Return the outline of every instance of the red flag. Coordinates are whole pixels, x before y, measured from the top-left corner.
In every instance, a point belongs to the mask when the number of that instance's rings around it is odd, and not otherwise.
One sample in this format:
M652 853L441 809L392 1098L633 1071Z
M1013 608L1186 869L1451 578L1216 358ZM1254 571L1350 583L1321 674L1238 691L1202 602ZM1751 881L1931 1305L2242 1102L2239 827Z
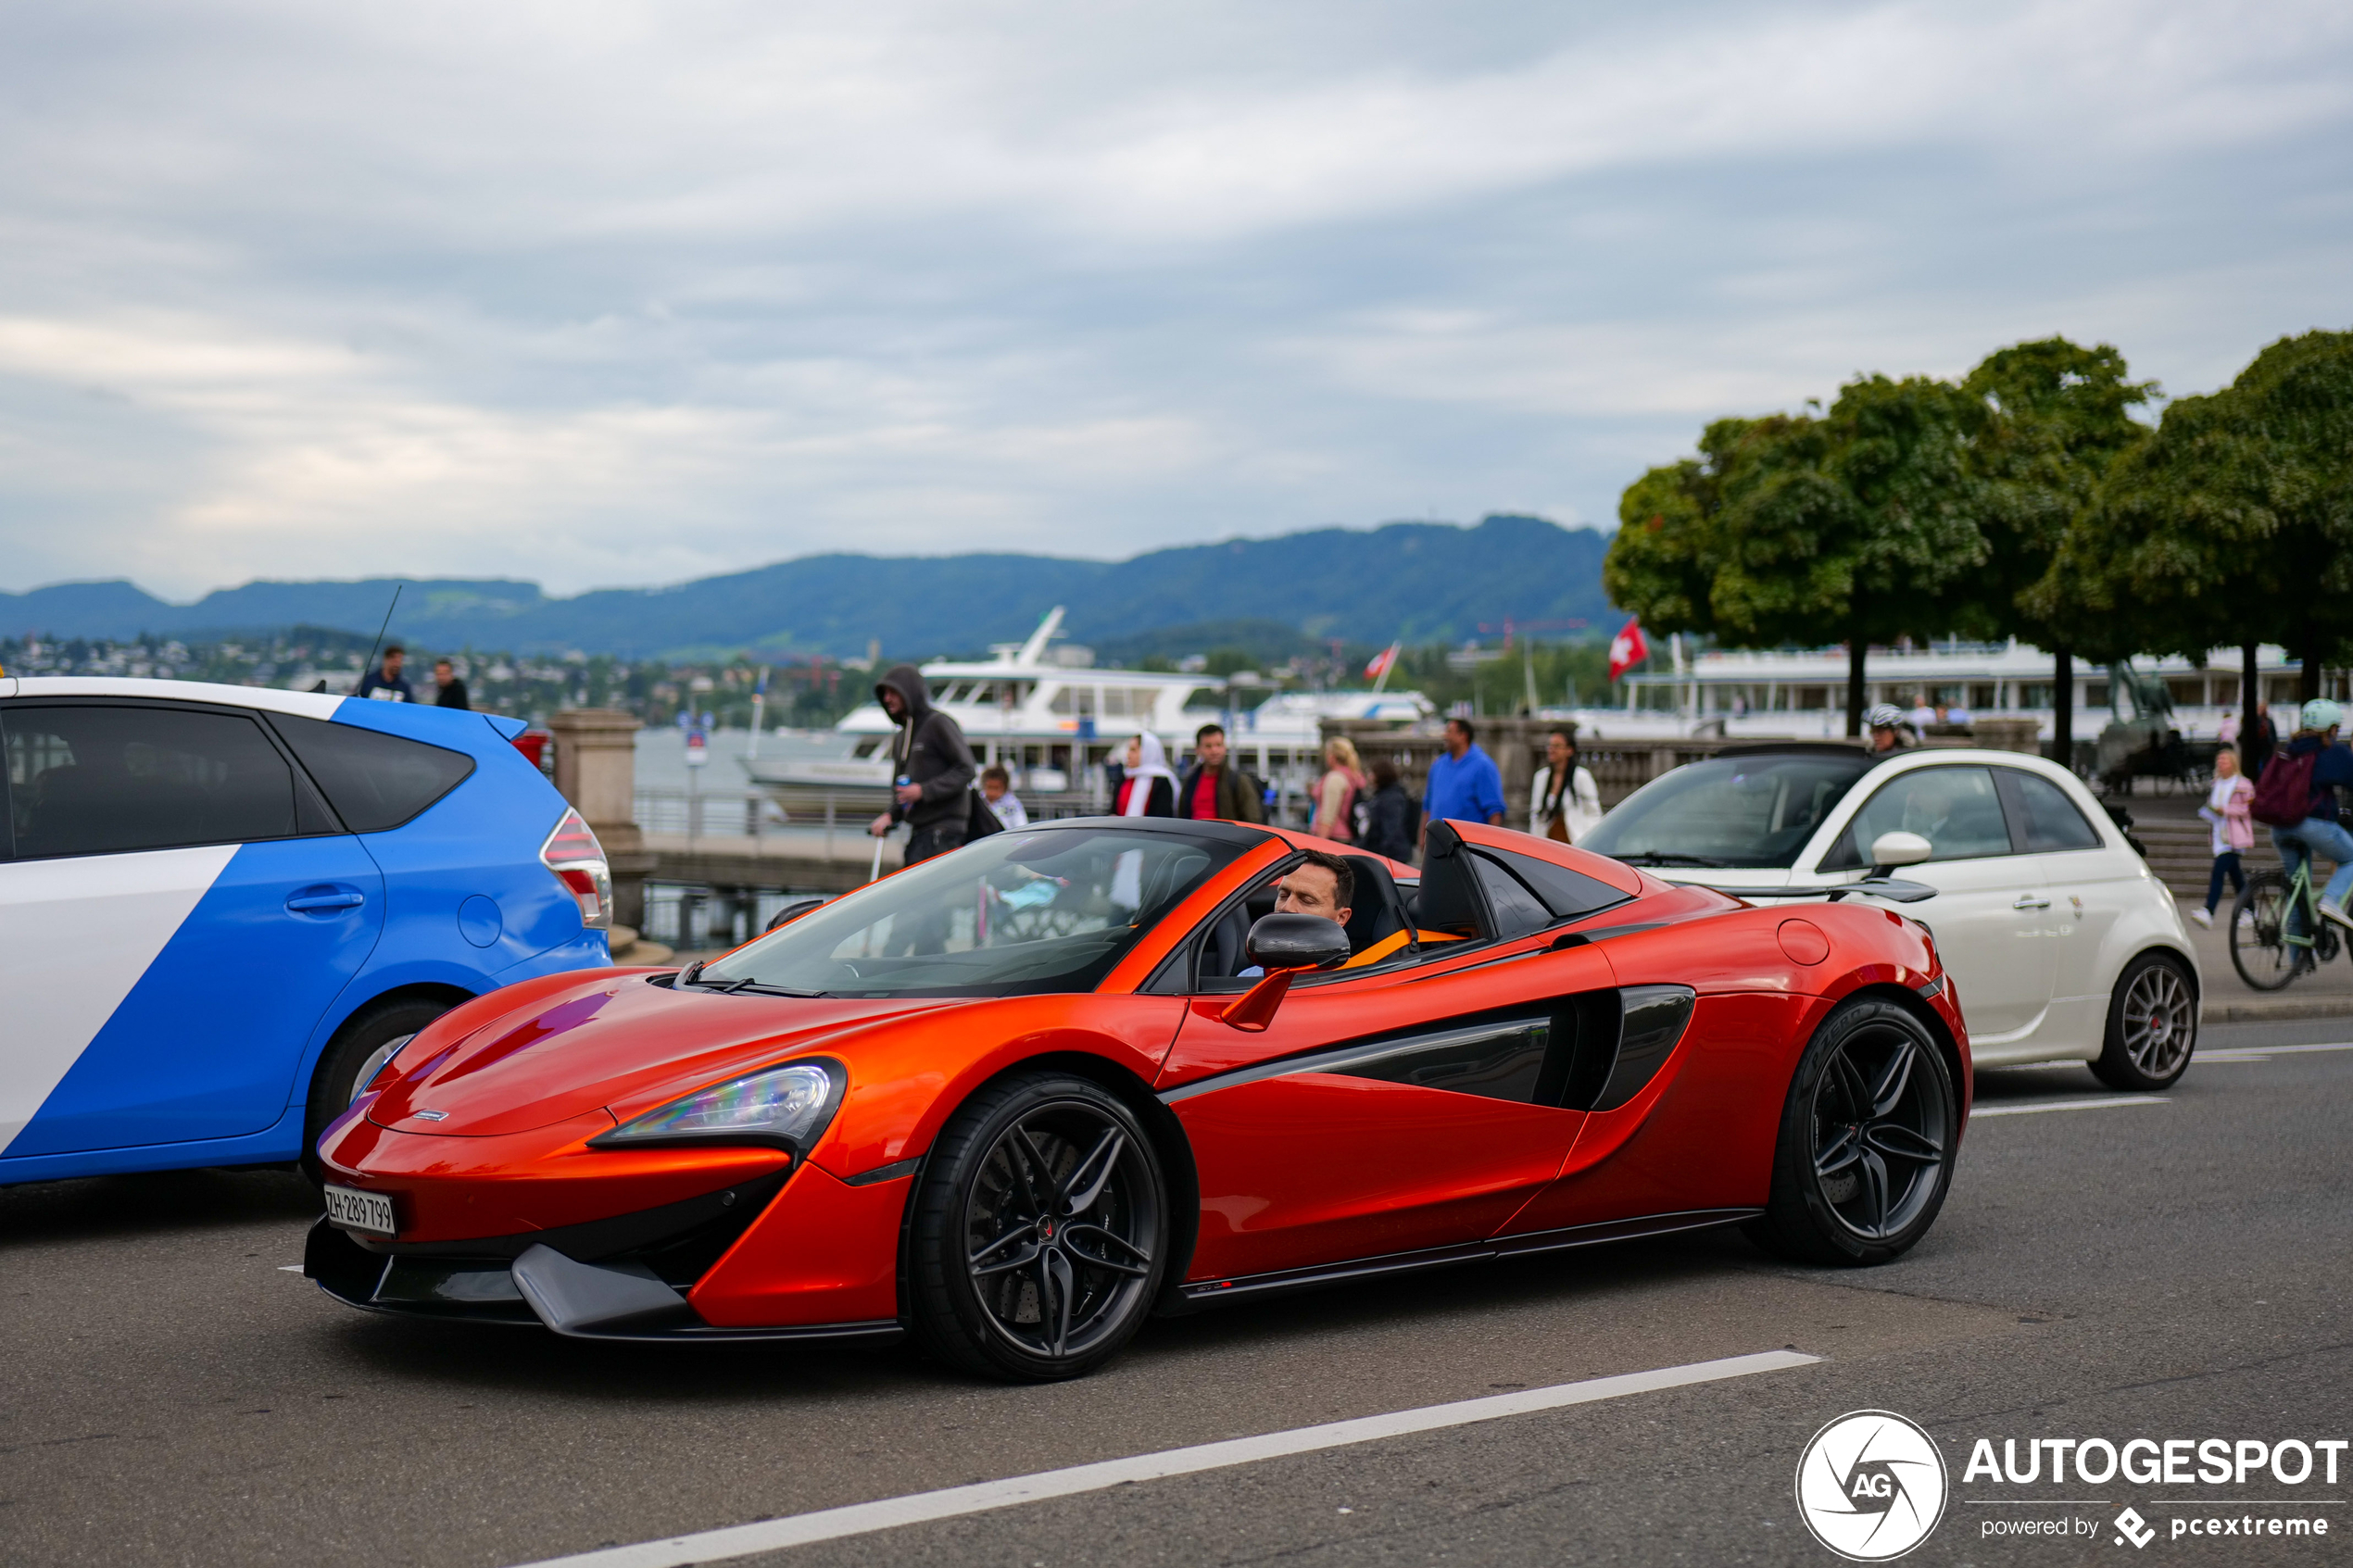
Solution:
M1609 677L1612 682L1619 680L1627 671L1648 657L1648 647L1637 618L1631 618L1614 638L1609 650Z
M1390 646L1375 657L1365 669L1365 678L1378 680L1384 677L1392 670L1401 651L1402 643L1392 643Z

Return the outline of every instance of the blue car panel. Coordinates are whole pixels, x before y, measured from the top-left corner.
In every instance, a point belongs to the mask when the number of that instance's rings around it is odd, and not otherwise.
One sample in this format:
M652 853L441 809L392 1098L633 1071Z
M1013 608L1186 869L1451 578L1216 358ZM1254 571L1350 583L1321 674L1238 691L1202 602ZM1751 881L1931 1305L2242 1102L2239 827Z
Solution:
M380 1004L446 1006L520 979L610 962L604 931L585 925L581 905L539 854L568 808L510 739L521 722L461 711L179 683L24 680L0 691L0 737L19 702L242 709L266 723L331 740L322 721L464 754L432 765L461 780L398 825L357 834L305 818L306 836L120 853L13 858L9 816L0 813L0 996L16 1026L0 1031L0 1183L111 1172L292 1159L301 1153L313 1078L345 1026ZM19 746L0 777L0 806L25 801L105 757L59 758L56 740L38 757ZM287 737L297 796L317 776L324 800L334 793ZM399 748L356 741L332 748L376 754Z

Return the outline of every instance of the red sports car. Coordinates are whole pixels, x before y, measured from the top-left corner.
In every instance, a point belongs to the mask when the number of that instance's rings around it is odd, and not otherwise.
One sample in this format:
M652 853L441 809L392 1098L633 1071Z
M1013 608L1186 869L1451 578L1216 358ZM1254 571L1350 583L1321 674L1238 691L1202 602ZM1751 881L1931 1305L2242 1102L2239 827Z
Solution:
M1938 1213L1966 1118L1970 1060L1961 1014L1927 932L1891 909L1856 901L1763 909L1516 832L1436 822L1420 872L1295 833L1228 823L1120 818L1063 822L992 835L826 904L706 966L575 972L519 984L445 1013L396 1052L321 1140L329 1215L311 1233L305 1270L334 1297L371 1311L528 1323L595 1339L877 1341L907 1335L958 1366L1017 1380L1079 1375L1116 1352L1148 1315L1354 1278L1731 1223L1780 1252L1829 1263L1876 1263L1910 1248Z

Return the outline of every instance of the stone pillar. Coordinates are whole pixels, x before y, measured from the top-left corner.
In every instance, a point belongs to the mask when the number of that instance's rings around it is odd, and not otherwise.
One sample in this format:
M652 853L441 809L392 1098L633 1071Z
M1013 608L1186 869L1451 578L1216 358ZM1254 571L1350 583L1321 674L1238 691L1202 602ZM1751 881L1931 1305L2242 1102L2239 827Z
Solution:
M613 883L613 923L642 929L644 922L644 883L655 861L634 818L634 746L640 721L631 713L611 709L572 709L558 712L548 721L556 749L555 776L558 790L581 814L604 847Z

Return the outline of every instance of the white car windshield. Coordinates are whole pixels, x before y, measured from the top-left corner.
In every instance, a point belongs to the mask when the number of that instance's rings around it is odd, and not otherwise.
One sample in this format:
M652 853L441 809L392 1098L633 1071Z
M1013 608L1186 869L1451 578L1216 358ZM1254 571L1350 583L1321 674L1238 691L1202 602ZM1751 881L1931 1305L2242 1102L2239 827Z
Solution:
M924 862L824 907L699 971L693 985L840 997L1016 995L1091 990L1153 923L1248 847L1251 838L1229 829L1191 832L1088 824L1005 832Z
M1871 759L1859 751L1844 755L1831 752L1755 754L1715 758L1674 770L1628 797L1579 842L1578 847L1635 865L1671 867L1789 868L1833 807L1870 767Z

